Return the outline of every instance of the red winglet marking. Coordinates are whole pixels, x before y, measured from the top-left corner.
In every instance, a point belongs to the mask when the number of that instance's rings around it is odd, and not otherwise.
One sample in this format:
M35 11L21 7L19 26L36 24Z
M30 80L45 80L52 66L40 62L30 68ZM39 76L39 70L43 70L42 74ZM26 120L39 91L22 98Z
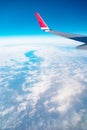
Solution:
M47 27L46 23L44 21L39 14L40 13L36 13L36 17L41 28L43 28Z

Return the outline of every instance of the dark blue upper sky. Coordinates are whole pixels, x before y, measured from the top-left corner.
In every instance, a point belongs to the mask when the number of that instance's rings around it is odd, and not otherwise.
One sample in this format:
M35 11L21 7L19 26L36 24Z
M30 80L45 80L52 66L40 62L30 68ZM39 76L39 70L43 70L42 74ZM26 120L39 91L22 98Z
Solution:
M53 29L66 32L76 33L83 34L87 34L87 1L85 0L0 0L0 36L20 35L40 35L38 34L44 35L48 35L46 34L40 30L38 25L34 14L36 11L39 12L48 25Z

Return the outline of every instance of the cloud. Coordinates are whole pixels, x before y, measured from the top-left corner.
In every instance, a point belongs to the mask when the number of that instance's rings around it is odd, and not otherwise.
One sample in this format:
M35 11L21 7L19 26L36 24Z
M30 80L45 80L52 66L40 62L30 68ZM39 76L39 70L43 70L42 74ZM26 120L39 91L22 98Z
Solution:
M27 102L23 102L19 104L19 105L17 109L19 114L22 110L23 111L26 110L27 104Z
M2 124L2 128L10 128L16 127L22 124L27 115L31 121L31 123L29 128L33 128L33 124L35 124L38 118L37 129L40 125L40 122L43 126L44 130L48 123L49 129L54 128L64 129L69 130L69 128L76 128L79 122L86 125L86 118L87 114L86 106L84 103L84 92L87 91L86 87L87 85L87 81L86 77L87 77L86 71L87 65L86 59L87 55L84 51L74 49L72 43L74 42L67 41L53 37L52 38L34 37L33 39L29 37L25 38L18 37L14 38L8 38L4 40L4 37L1 41L0 47L0 61L0 77L1 75L0 82L0 100L3 104L0 104L0 113L3 117ZM26 57L26 53L30 52L31 50L35 51L33 55L36 59L37 62L33 63L30 57ZM84 106L84 112L80 110L82 110L82 106ZM82 117L85 121L85 123L82 122ZM4 117L7 115L8 119ZM8 100L11 104L7 103ZM10 107L14 105L14 108ZM2 111L1 108L5 108ZM6 123L5 127L4 127L4 123ZM68 44L70 46L65 46ZM86 93L85 98L86 100ZM45 121L46 118L46 123Z
M14 110L14 106L9 107L11 108L7 108L1 111L0 112L0 116L2 117L10 113Z
M25 43L25 44L30 43L35 43L36 45L36 43L40 44L45 43L53 43L56 44L54 43L60 44L58 43L62 44L60 43L64 44L63 43L67 44L71 43L77 43L77 44L79 43L75 41L73 42L73 41L62 37L61 39L61 37L51 36L47 37L49 36L15 36L13 37L0 37L0 45L2 46L6 45L5 46L13 45L11 46L15 45L19 46L21 43L21 45Z

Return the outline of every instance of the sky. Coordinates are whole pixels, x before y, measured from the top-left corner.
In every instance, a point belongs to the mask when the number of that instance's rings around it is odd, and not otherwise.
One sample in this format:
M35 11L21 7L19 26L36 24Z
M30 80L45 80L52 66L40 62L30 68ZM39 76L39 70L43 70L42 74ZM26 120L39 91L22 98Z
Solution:
M48 25L51 28L55 30L66 32L82 34L87 34L87 1L85 0L0 0L0 36L14 36L25 35L23 36L30 35L28 36L37 35L49 35L49 34L42 32L39 27L37 21L35 17L35 12L39 12L40 14Z

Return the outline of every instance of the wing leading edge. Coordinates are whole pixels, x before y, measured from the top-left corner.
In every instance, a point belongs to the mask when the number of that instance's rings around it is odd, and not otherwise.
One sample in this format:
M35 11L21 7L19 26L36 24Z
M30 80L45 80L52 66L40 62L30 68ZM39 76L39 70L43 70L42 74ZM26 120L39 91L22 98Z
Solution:
M38 22L41 29L42 30L46 32L47 32L57 35L70 39L81 42L82 42L86 43L80 46L79 47L79 48L83 48L82 47L87 45L87 36L86 36L75 34L66 33L53 30L49 28L42 18L39 13L35 12L37 13L35 14Z

